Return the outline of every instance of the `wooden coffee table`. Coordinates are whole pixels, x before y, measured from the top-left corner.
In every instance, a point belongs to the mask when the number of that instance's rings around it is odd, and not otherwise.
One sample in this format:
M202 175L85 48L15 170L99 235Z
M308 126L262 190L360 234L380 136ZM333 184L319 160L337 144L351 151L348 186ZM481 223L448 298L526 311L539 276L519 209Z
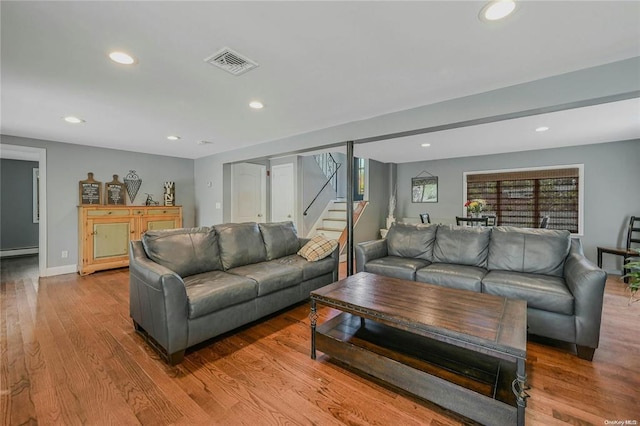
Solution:
M527 393L525 368L526 350L526 302L507 298L398 279L362 272L311 292L311 357L316 360L316 350L392 385L484 424L503 425L524 424ZM339 315L317 326L317 303L343 311Z

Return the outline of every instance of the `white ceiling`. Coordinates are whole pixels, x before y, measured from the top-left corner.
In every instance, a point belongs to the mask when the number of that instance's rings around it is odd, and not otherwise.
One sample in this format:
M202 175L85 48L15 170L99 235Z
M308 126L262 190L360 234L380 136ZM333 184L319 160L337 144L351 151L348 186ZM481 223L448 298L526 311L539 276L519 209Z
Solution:
M1 1L1 133L11 135L188 158L197 158L311 131L482 92L620 60L640 56L640 1L521 1L515 14L503 22L487 24L476 17L484 2L473 1L283 2L97 2ZM414 137L368 145L368 157L398 162L529 149L640 138L640 110L638 99ZM225 45L259 63L258 68L236 78L203 61ZM106 55L116 48L133 54L139 62L130 68L111 62ZM87 122L71 126L60 118L75 114ZM248 108L249 100L260 99L267 105L261 112ZM531 129L543 124L552 129L538 135ZM165 138L173 133L182 137L174 143ZM418 145L425 142L433 144L428 151ZM200 140L212 141L212 145L197 145Z

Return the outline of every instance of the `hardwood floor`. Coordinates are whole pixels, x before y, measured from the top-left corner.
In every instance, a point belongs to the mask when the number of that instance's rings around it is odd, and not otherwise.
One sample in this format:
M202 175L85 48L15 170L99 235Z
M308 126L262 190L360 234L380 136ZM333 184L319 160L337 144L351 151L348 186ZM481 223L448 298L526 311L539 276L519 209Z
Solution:
M455 425L472 423L438 407L351 372L320 354L315 362L310 359L308 304L302 304L187 351L184 363L169 368L133 329L128 313L128 269L106 271L83 277L73 274L37 279L37 257L27 257L1 260L0 323L0 419L3 425L43 424L90 425L230 424L403 425ZM623 283L615 276L607 281L600 347L591 363L575 357L572 346L531 338L528 344L527 370L531 387L526 414L527 425L603 425L615 421L640 421L640 302L629 306ZM335 310L320 308L320 322L336 314Z

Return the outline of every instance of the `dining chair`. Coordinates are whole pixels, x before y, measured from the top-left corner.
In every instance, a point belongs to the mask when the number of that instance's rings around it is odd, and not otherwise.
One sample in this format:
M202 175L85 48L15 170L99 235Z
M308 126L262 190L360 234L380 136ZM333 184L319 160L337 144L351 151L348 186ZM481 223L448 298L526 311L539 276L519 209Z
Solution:
M429 213L424 213L420 214L421 223L426 223L430 224L431 222Z
M486 215L482 215L482 217L486 217L488 220L488 226L497 226L497 215L493 214L488 214Z
M456 216L456 224L460 226L460 225L469 226L488 226L488 217L462 217Z
M547 229L548 228L549 216L543 216L541 220L539 228L543 229Z
M631 216L627 230L626 247L597 247L597 261L598 267L602 268L602 254L605 253L623 257L623 275L627 273L628 269L624 267L628 260L631 258L640 256L640 255L636 250L640 245L640 226L636 222L640 223L640 216ZM624 282L628 284L628 278L624 278Z

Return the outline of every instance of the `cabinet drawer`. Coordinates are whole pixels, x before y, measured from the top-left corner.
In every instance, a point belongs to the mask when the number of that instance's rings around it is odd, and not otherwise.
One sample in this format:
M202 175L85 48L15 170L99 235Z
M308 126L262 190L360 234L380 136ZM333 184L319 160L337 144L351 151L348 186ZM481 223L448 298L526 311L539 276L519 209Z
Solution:
M147 209L146 214L149 216L170 215L175 216L180 214L180 208L166 207L168 208L152 209Z
M134 209L133 211L132 209L132 214L137 216L145 214L145 209Z
M87 216L92 217L115 216L129 216L130 214L129 209L101 209L99 210L87 210L86 212Z

